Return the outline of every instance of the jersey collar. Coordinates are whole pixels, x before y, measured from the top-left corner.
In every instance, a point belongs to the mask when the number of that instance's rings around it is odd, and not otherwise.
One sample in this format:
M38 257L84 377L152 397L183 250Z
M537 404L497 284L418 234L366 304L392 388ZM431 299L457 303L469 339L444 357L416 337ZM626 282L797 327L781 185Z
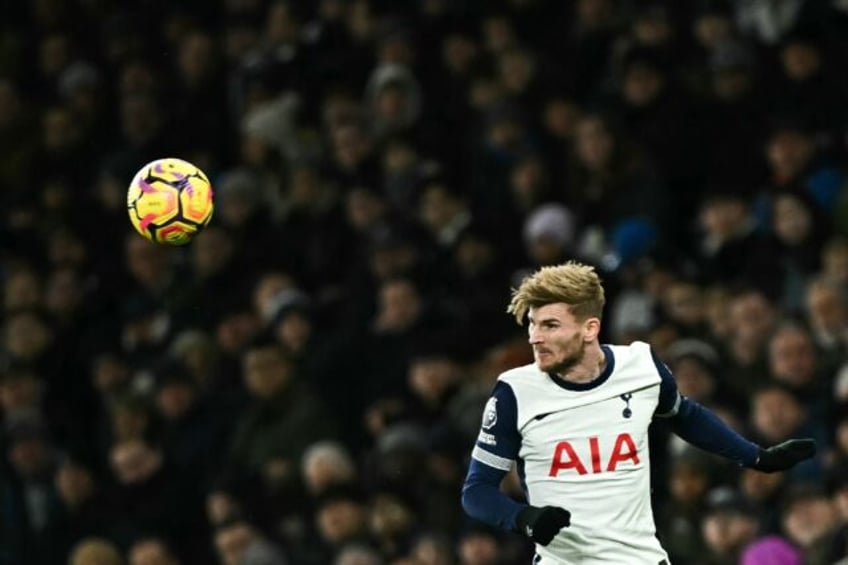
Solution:
M602 373L594 380L582 383L576 383L565 381L557 377L555 374L547 373L548 376L555 384L564 389L572 391L585 391L590 390L602 385L608 380L614 369L615 361L612 351L607 345L600 345L606 359L606 365Z

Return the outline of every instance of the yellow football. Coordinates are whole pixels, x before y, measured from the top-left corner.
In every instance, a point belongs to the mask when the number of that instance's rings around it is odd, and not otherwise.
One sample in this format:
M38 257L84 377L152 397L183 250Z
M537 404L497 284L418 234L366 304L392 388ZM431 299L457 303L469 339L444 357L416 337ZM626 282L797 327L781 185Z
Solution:
M185 245L211 221L214 209L212 186L206 174L192 163L176 158L164 158L148 163L137 172L128 188L127 201L129 217L134 227L142 236L157 243L172 245Z

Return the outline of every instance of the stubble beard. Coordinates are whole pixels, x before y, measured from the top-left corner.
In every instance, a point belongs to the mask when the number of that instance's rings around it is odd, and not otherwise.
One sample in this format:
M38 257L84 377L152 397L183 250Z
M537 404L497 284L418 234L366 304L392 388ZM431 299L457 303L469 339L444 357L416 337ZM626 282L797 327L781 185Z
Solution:
M561 376L567 374L569 371L582 362L585 356L586 346L586 342L578 335L575 339L578 343L577 350L560 361L547 368L539 367L545 372Z

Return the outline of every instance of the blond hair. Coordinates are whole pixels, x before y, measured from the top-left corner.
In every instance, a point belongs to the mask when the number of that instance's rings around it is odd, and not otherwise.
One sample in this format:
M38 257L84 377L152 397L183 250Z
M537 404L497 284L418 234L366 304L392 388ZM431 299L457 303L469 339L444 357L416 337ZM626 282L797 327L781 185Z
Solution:
M579 322L591 317L601 318L605 300L604 290L600 279L595 271L594 267L573 261L564 264L543 267L523 280L519 288L513 290L507 312L513 314L520 325L530 309L554 303L563 303L568 305L572 314Z

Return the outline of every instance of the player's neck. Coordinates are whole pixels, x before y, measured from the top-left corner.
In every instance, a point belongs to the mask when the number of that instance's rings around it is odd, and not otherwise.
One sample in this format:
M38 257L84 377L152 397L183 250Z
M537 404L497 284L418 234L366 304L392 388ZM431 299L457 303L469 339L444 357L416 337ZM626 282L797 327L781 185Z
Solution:
M593 381L601 375L606 367L606 357L601 347L599 342L596 341L586 348L582 361L565 372L555 374L562 380L573 383L585 383Z

